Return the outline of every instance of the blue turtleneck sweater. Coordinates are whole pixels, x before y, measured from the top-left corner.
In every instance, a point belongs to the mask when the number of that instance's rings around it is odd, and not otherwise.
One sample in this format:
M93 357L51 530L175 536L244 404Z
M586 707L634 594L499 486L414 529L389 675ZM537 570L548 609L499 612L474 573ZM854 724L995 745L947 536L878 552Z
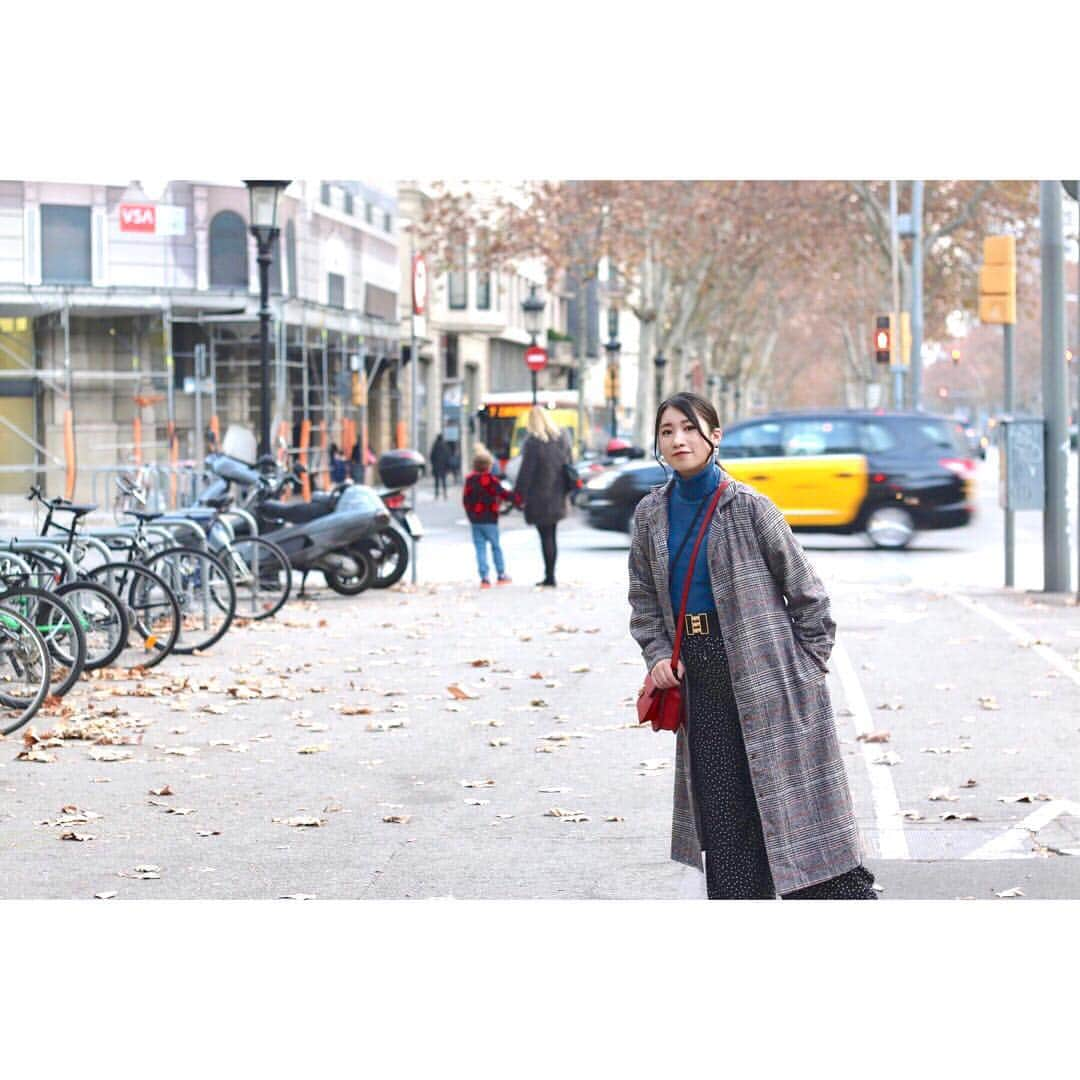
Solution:
M711 463L702 472L687 480L677 476L669 498L669 585L672 609L677 618L686 576L697 533L706 509L720 482L720 469ZM689 614L715 610L715 605L708 574L707 536L702 541L695 567L686 609ZM704 501L706 505L698 516L693 535L688 539L676 564L675 556Z

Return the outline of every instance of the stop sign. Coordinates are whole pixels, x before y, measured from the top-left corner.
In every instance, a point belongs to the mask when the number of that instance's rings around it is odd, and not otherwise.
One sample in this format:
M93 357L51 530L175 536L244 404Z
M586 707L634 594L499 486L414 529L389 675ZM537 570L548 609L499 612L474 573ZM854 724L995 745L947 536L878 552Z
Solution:
M533 345L526 350L524 355L526 364L530 370L538 372L545 367L547 360L547 355L546 350L539 346Z

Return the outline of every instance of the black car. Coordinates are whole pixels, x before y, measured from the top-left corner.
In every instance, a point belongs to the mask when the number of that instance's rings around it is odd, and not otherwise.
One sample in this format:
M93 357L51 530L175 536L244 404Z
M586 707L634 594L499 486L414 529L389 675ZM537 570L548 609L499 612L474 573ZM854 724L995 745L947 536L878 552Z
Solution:
M864 533L878 547L903 548L918 531L962 527L973 518L975 465L961 424L928 413L861 410L817 410L777 413L733 425L725 431L720 447L720 459L728 473L771 497L795 531L851 534ZM628 532L638 500L672 474L652 460L639 460L612 467L589 480L577 500L591 527Z

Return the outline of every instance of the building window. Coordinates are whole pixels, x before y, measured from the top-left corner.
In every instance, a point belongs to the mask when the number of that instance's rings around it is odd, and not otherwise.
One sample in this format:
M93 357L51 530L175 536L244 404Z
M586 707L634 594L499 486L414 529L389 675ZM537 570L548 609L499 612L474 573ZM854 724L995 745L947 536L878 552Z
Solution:
M392 232L392 216L389 212L385 212L383 217L384 225L384 230L388 233Z
M283 291L282 282L282 250L280 231L273 239L271 251L272 258L269 278L270 292L275 295L282 295Z
M320 186L320 200L323 205L327 206L331 206L331 194L330 183L323 181Z
M292 298L298 296L296 234L294 222L291 218L285 225L285 239L286 257L288 261L288 284L289 294Z
M454 268L448 273L448 307L453 310L464 310L467 306L467 263L466 246L464 242L460 242L454 245L452 256L452 264Z
M352 215L354 211L354 197L352 192L346 191L344 197L344 210L347 215Z
M209 275L211 288L248 288L248 254L246 226L242 217L233 211L220 211L211 221L209 231Z
M374 206L369 202L365 204L365 220L367 224L372 225L374 224Z
M41 205L42 279L44 283L79 284L91 284L91 211L90 207Z
M477 309L486 311L491 309L491 273L488 271L477 271L477 290L476 305Z
M328 305L332 307L341 308L345 308L345 278L343 274L328 273Z
M458 336L455 334L447 334L445 340L445 379L452 380L459 378L458 349Z

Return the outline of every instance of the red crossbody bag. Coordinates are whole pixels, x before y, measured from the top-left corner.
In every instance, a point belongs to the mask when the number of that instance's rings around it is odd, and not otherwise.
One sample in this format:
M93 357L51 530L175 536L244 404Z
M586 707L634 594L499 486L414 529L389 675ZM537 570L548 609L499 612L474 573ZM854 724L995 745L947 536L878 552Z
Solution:
M646 677L637 699L638 724L650 722L654 731L677 731L682 721L682 691L680 686L668 689L661 689L656 686L650 672ZM685 612L694 568L701 543L707 532L719 499L730 481L724 481L718 488L709 505L694 545L684 585L676 629L671 665L672 672L677 673L685 620Z

